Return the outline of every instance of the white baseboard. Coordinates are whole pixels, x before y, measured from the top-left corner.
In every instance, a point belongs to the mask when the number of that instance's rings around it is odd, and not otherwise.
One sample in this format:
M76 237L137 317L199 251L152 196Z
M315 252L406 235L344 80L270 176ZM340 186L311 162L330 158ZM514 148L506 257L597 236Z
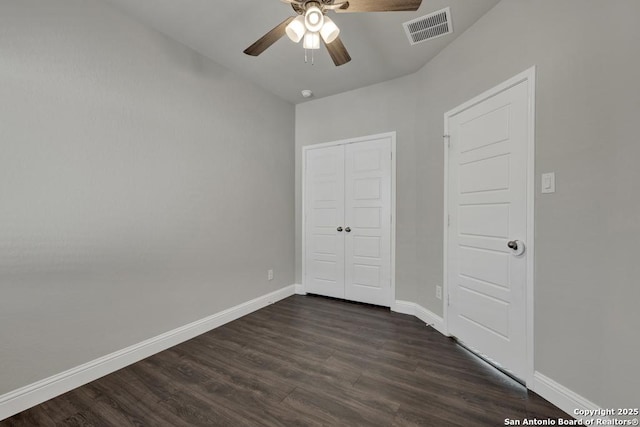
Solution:
M295 284L270 293L136 344L58 374L0 396L0 421L18 413L99 378L159 352L209 331L292 295L305 293L302 285ZM576 419L608 418L597 415L603 410L597 405L539 372L535 372L532 390ZM396 300L391 309L396 312L415 316L441 333L446 336L443 318L415 303L406 301ZM591 411L592 416L577 414L575 410Z
M431 326L443 335L448 336L444 327L444 322L443 318L435 314L429 310L416 303L410 302L408 301L396 300L391 309L396 312L415 316L430 326Z
M0 421L20 412L106 375L159 352L209 331L292 295L296 292L297 286L291 285L281 289L259 297L223 311L128 347L71 369L0 396Z
M416 312L415 314L419 319L423 321L427 324L431 326L443 335L448 336L445 329L444 324L443 318L437 315L423 307L417 304L415 308Z
M533 374L533 383L528 385L529 388L565 412L572 417L584 420L597 418L605 420L609 419L601 407L537 371ZM396 312L415 316L444 335L448 336L444 327L444 321L442 317L436 315L419 304L407 301L396 300L391 309Z
M393 304L391 308L392 311L397 312L403 314L414 315L415 317L415 308L416 304L412 302L399 300L396 300Z
M295 284L295 294L300 295L306 295L306 293L302 284Z
M534 382L532 390L574 418L584 420L596 418L601 419L609 419L609 417L599 415L604 413L602 408L548 377L536 371L534 374Z

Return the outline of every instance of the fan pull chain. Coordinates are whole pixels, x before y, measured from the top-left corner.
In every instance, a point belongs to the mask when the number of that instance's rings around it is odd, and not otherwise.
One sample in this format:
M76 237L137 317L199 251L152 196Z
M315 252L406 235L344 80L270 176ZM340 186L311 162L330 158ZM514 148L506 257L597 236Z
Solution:
M314 65L314 49L311 49L311 64ZM308 49L304 49L305 55L305 63L308 63Z

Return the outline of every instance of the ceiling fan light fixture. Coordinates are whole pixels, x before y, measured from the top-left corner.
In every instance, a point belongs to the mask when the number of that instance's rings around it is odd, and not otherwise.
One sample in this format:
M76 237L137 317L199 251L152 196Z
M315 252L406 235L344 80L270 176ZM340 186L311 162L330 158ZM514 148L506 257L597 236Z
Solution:
M311 32L318 32L323 27L325 19L324 15L320 8L314 5L307 8L305 13L304 20L305 25L307 30Z
M318 32L308 32L304 35L304 39L303 44L304 49L310 49L314 50L316 49L320 49L320 36Z
M288 24L285 31L290 40L296 43L300 42L306 32L306 29L304 21L306 19L301 15L300 15Z
M320 30L320 34L325 42L328 44L334 41L338 36L341 30L337 26L329 17L324 17L324 24Z

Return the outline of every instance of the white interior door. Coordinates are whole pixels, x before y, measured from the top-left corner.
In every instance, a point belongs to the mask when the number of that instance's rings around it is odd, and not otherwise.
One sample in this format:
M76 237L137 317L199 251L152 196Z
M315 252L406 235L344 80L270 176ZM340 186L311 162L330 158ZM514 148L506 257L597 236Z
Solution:
M393 134L358 139L333 145L305 149L304 194L304 284L305 292L386 306L390 306L393 298L392 281L392 160Z
M349 144L345 146L345 271L346 299L386 306L390 306L391 298L391 142L389 137L381 139Z
M448 321L449 332L469 347L519 378L525 379L527 357L526 352L527 338L526 309L527 251L520 255L507 244L517 240L519 250L526 244L527 229L528 123L528 90L529 80L525 80L449 117L450 144L448 170L448 210L450 223L448 233L448 290L449 294Z
M344 146L333 146L320 149L306 151L305 168L305 277L305 288L306 292L339 298L345 298L344 275L345 260L344 255Z

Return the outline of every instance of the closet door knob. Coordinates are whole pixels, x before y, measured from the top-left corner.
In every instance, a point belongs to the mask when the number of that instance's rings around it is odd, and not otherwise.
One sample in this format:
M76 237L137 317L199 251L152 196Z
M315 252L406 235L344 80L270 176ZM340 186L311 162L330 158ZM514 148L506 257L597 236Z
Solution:
M520 256L524 254L526 248L524 242L523 242L519 240L508 241L507 246L512 250L512 254L516 256Z
M342 232L343 230L344 229L340 226L336 228L338 229L337 230L338 232Z
M346 227L345 230L347 233L351 232L351 228L350 227Z

